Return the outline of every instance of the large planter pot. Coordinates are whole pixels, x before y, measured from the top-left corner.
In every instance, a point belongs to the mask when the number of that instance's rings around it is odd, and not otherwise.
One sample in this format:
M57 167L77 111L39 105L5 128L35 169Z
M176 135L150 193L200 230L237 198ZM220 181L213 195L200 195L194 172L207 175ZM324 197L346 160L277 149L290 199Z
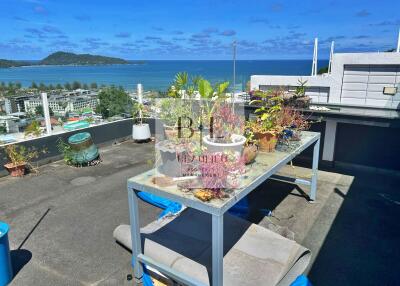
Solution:
M254 162L255 158L257 157L258 151L258 146L254 144L248 144L250 145L245 145L243 151L243 155L245 159L245 163L246 165L251 163Z
M246 142L246 138L244 136L236 134L232 134L232 140L235 142L229 143L221 143L213 142L210 137L210 135L204 136L203 138L203 142L209 152L214 153L219 152L217 153L228 152L232 152L236 155L241 155L243 150L244 143Z
M93 142L90 133L86 132L78 133L73 135L68 138L68 143L71 147L72 155L72 161L76 164L87 164L95 159L99 158L99 154L97 146Z
M161 161L161 165L157 169L163 174L170 177L178 177L182 176L182 164L178 160L178 154L179 154L185 151L179 149L174 143L168 140L158 142L155 146L156 150L160 153Z
M21 177L25 175L26 167L26 163L18 164L20 165L15 165L12 163L7 163L9 164L5 164L4 166L8 171L12 177Z
M255 132L254 134L255 140L256 138L259 142L259 150L265 152L270 152L274 151L275 148L278 140L278 136L277 132L271 131L269 132Z
M140 141L147 140L151 138L151 134L149 124L136 124L138 125L133 125L132 130L132 136L133 140Z
M13 272L10 253L9 244L8 234L9 232L9 225L4 222L0 221L0 285L8 285L11 281L13 277Z

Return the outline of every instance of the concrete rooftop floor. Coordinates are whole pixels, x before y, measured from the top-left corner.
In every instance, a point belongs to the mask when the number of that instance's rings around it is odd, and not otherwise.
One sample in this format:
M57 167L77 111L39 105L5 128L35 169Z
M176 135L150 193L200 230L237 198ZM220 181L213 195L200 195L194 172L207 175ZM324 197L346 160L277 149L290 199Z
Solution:
M126 278L132 271L130 267L130 253L115 242L112 236L113 229L120 224L129 224L126 179L150 168L149 160L153 159L153 143L139 144L128 141L121 144L101 148L103 162L96 166L84 168L72 168L60 161L41 167L39 175L29 175L23 178L0 177L0 219L10 224L9 240L15 275L12 285L130 285ZM336 170L332 172L319 171L317 202L313 204L308 203L304 195L306 188L269 180L250 195L250 203L254 210L249 220L291 237L313 251L313 260L307 272L313 285L398 285L398 270L400 266L400 191L400 174L392 173L359 171L347 176ZM161 210L141 202L141 224L145 225L156 218ZM308 169L287 167L284 171L304 176ZM256 208L267 208L273 210L273 217L263 217ZM26 238L44 214L46 214L28 238Z

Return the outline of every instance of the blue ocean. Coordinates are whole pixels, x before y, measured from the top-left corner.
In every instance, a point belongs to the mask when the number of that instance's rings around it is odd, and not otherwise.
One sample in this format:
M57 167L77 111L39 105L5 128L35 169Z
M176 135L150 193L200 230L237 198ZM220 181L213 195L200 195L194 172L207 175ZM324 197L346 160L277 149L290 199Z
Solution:
M130 90L134 89L137 83L143 83L145 90L156 90L165 91L171 83L176 73L185 71L192 75L200 75L214 83L226 80L232 82L233 78L233 62L225 60L195 61L184 60L164 61L147 61L143 64L83 66L33 66L4 69L0 69L0 82L19 82L24 86L30 86L32 82L50 84L54 84L78 81L89 84L95 82L100 85L103 84L108 85L112 84L120 86ZM240 60L236 62L236 83L239 84L244 88L251 75L309 75L311 71L312 60ZM322 60L318 62L318 67L323 67L328 65L328 61Z

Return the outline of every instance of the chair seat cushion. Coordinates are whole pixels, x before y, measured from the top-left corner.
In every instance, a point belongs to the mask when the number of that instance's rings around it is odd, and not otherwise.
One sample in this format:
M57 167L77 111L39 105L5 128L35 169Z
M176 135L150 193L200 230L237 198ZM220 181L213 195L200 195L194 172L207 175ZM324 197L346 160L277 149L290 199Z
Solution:
M299 275L304 271L308 264L311 256L309 251L300 245L269 230L236 217L229 214L224 214L224 285L289 285ZM178 216L164 218L153 222L141 229L142 235L142 246L145 255L163 264L194 278L206 285L210 285L212 270L211 261L212 257L211 236L211 216L193 209L187 209ZM131 248L130 227L122 224L114 232L114 237L126 247Z

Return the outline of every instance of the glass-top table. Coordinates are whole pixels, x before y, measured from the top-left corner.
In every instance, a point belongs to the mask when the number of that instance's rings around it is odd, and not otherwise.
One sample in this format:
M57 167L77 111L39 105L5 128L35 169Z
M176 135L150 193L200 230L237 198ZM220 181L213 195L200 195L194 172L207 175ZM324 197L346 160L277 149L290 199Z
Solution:
M303 131L300 142L293 148L287 149L289 151L259 152L253 164L246 166L246 171L241 177L240 186L234 189L225 191L226 195L224 198L216 198L209 201L203 201L194 196L193 192L180 188L176 185L169 185L164 187L154 184L154 178L160 175L157 169L153 169L131 178L127 182L131 227L132 249L132 260L134 267L135 278L138 282L142 279L143 269L141 263L148 264L167 275L172 275L175 279L179 278L179 273L155 262L143 254L141 244L139 217L138 199L136 192L140 191L166 198L184 205L212 215L212 285L223 285L223 244L223 214L239 201L269 178L275 178L281 180L285 180L300 184L310 185L310 201L316 200L318 163L320 143L320 133L314 132ZM278 171L302 152L313 144L313 158L311 179L309 180L285 177L281 176L275 176ZM197 285L194 281L182 274L180 281L185 284L190 285Z

